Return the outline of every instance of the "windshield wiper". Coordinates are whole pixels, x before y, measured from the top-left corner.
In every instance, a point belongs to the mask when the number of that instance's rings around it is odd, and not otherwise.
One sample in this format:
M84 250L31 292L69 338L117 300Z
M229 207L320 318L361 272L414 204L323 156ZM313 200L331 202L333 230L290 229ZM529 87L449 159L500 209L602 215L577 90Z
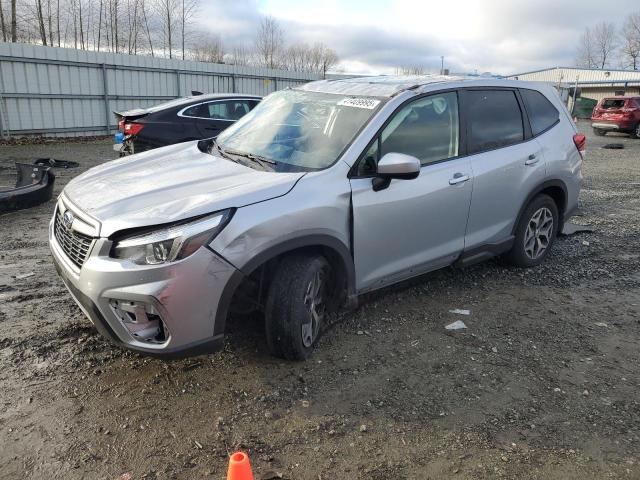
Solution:
M237 163L237 161L228 155L226 151L219 145L216 139L212 139L212 145L219 153L222 157Z
M257 163L261 166L266 169L271 167L267 167L267 164L274 166L277 165L277 161L262 156L250 153L233 150L224 150L224 153L237 156L251 160ZM219 149L222 150L221 147L218 146Z

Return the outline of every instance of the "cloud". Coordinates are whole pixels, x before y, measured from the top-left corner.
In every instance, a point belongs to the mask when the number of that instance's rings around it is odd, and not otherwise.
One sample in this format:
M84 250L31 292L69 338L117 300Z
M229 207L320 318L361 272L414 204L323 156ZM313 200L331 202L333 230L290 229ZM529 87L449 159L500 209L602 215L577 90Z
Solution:
M202 7L201 26L220 35L228 48L236 44L252 45L261 16L267 13L277 18L285 29L287 41L313 43L319 40L336 50L344 66L363 71L388 73L400 66L419 66L436 71L440 68L440 55L445 56L446 66L453 71L489 71L506 74L530 69L573 64L578 39L584 27L603 20L622 23L623 13L640 9L637 0L618 0L615 8L606 3L587 0L531 0L527 2L508 0L455 0L432 2L421 0L354 0L347 2L332 0L303 1L299 0L207 0Z

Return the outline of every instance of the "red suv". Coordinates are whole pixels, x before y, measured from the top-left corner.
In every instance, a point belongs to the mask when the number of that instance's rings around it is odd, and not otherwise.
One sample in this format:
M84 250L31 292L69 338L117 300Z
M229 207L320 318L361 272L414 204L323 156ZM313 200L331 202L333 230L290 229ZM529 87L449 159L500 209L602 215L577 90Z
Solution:
M610 131L628 133L635 138L640 138L640 97L610 97L600 100L594 109L591 117L594 133L601 136Z

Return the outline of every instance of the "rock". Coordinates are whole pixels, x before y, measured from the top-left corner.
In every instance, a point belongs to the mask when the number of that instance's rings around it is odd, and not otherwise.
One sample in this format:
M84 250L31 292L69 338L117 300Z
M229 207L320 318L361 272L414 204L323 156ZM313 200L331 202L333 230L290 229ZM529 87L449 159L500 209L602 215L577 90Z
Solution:
M360 427L360 432L367 432L367 426L366 424L362 424Z

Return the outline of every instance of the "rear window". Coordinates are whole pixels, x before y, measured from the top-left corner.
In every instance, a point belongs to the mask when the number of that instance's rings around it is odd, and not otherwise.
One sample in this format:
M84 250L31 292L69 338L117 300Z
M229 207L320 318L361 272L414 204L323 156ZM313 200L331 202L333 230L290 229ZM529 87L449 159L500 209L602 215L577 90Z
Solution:
M553 126L559 119L559 112L543 94L535 90L521 89L521 93L527 112L531 127L532 132L534 136L538 135Z
M624 107L625 105L626 100L624 99L605 99L602 104L601 108L606 109L619 109Z
M509 90L497 90L477 91L464 91L465 108L467 119L468 149L469 153L475 153L494 149L518 143L524 140L524 131L521 111L515 93Z

